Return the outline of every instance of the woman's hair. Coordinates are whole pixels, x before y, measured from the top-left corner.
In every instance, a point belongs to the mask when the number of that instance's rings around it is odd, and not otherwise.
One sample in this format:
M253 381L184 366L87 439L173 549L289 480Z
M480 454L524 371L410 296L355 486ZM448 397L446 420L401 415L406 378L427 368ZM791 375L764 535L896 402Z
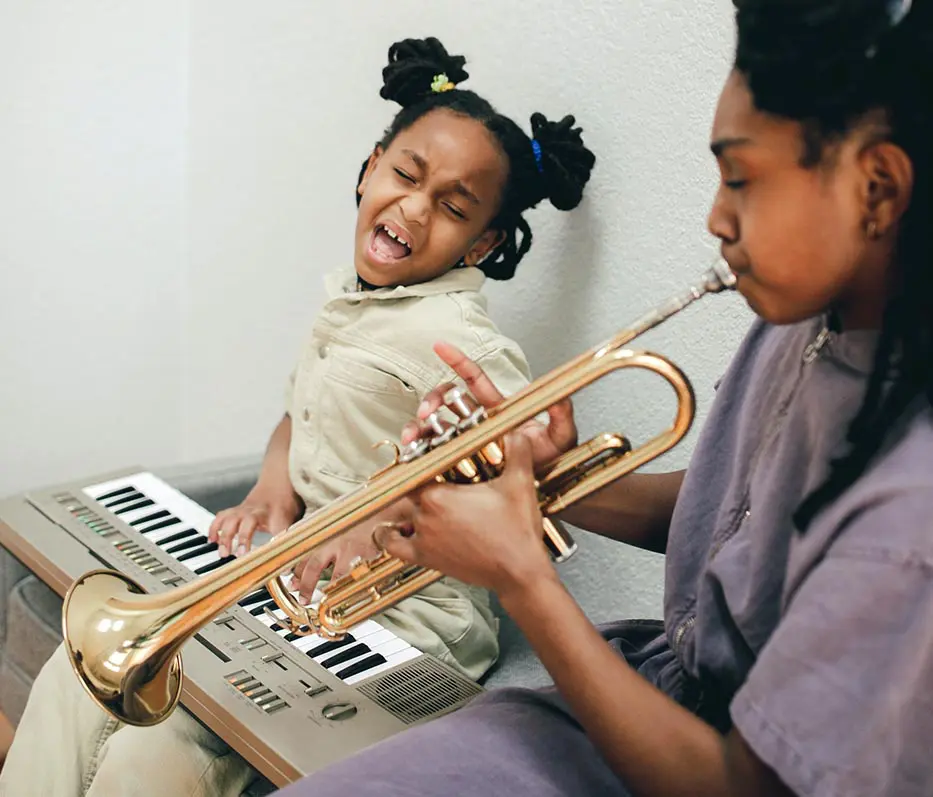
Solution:
M531 116L531 138L513 121L497 112L490 103L473 92L455 87L469 78L463 56L449 54L439 40L433 38L409 39L393 44L388 53L389 63L383 70L383 86L379 95L399 104L401 109L378 144L385 150L397 136L430 111L443 109L481 122L497 140L508 161L508 172L499 209L489 226L503 233L504 241L478 266L490 279L507 280L513 277L518 264L531 246L532 232L522 214L547 198L558 210L569 210L578 206L596 158L584 145L573 115L551 123L539 112ZM368 166L364 161L360 182Z
M832 146L872 114L882 114L886 138L903 149L912 161L915 182L910 207L902 219L896 253L897 270L884 317L872 371L863 402L848 430L849 452L833 462L827 479L798 508L794 521L804 532L816 514L860 477L906 409L923 396L933 406L933 0L735 0L738 39L735 68L746 77L757 109L801 122L804 133L803 165L811 168L821 163Z

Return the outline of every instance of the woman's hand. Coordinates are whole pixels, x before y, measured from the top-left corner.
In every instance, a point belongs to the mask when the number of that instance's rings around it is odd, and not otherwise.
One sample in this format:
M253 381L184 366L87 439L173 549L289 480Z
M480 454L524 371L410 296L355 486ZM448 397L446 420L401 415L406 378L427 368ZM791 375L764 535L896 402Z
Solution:
M500 595L519 591L543 578L557 578L543 542L542 516L539 510L533 465L534 461L532 443L525 434L517 432L506 437L505 444L506 463L503 474L490 481L472 485L432 484L412 495L413 509L409 528L389 530L377 535L387 551L398 558L438 570L456 579L495 591Z
M574 420L572 404L569 399L552 406L548 411L549 423L545 424L533 419L526 422L518 429L530 441L534 470L538 471L577 444L577 431ZM435 353L465 382L467 388L481 405L490 410L500 404L505 399L480 366L471 360L459 349L447 343L439 343L434 346ZM418 421L412 421L403 428L401 442L406 445L421 436L423 431L419 423L444 405L443 396L455 385L448 383L436 388L426 395L417 413Z

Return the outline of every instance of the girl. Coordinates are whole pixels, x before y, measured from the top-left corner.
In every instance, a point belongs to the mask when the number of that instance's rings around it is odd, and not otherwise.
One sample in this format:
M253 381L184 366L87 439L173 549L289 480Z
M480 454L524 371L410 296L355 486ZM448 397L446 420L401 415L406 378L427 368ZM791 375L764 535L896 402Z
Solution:
M570 117L553 124L537 113L532 119L533 140L478 95L455 87L467 78L464 57L449 55L437 39L403 41L391 47L381 95L403 107L364 165L357 187L358 212L353 265L327 282L330 297L291 379L286 414L270 440L258 483L242 506L218 514L209 535L225 554L246 549L256 529L276 532L366 479L386 463L371 447L381 439L395 437L405 421L415 415L421 395L445 380L450 373L431 353L434 336L452 337L512 391L526 384L529 370L519 346L496 330L479 290L485 278L510 279L531 244L531 231L522 214L547 197L560 210L577 206L595 161ZM156 728L120 727L91 702L72 673L61 648L38 676L0 779L0 795L203 795L237 797L257 774L221 741L181 709ZM411 644L478 679L497 657L496 622L485 591L446 578L374 619ZM370 523L303 566L298 585L308 598L325 567L332 565L338 576L356 556L372 554ZM28 761L36 750L44 750L41 768Z
M489 693L450 717L407 732L283 791L282 795L406 795L476 795L883 795L917 797L933 793L929 744L933 727L933 238L930 223L933 178L933 2L926 0L736 0L738 39L734 68L720 96L711 143L723 177L708 221L738 279L738 288L759 316L719 388L709 420L686 474L631 475L567 514L567 519L613 538L668 554L664 627L624 622L597 633L562 587L541 547L533 470L569 446L575 434L568 407L554 408L548 429L536 426L507 438L509 464L500 480L476 486L433 485L414 497L411 529L384 539L390 552L496 591L553 676L556 690ZM438 351L489 405L501 399L479 368L447 346Z

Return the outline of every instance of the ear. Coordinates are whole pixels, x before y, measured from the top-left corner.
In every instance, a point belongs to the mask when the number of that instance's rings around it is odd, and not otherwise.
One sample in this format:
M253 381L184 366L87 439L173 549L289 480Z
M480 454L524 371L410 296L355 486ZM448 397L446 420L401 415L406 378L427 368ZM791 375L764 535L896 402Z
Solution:
M358 196L363 196L367 184L380 159L384 155L384 150L382 146L377 144L370 156L360 178L357 190Z
M483 262L505 239L505 233L498 230L488 229L474 242L471 248L463 258L463 262L469 266L476 266Z
M910 204L914 183L914 170L912 161L903 149L888 140L868 145L862 152L859 158L863 173L863 200L867 221L876 224L878 238L897 226Z

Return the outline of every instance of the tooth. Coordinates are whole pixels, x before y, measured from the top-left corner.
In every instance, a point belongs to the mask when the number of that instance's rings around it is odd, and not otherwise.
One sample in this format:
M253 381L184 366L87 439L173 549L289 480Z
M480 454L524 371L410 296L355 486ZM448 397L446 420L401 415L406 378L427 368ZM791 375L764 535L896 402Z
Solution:
M398 236L391 230L387 228L386 229L387 233L392 239L397 240L398 240Z

